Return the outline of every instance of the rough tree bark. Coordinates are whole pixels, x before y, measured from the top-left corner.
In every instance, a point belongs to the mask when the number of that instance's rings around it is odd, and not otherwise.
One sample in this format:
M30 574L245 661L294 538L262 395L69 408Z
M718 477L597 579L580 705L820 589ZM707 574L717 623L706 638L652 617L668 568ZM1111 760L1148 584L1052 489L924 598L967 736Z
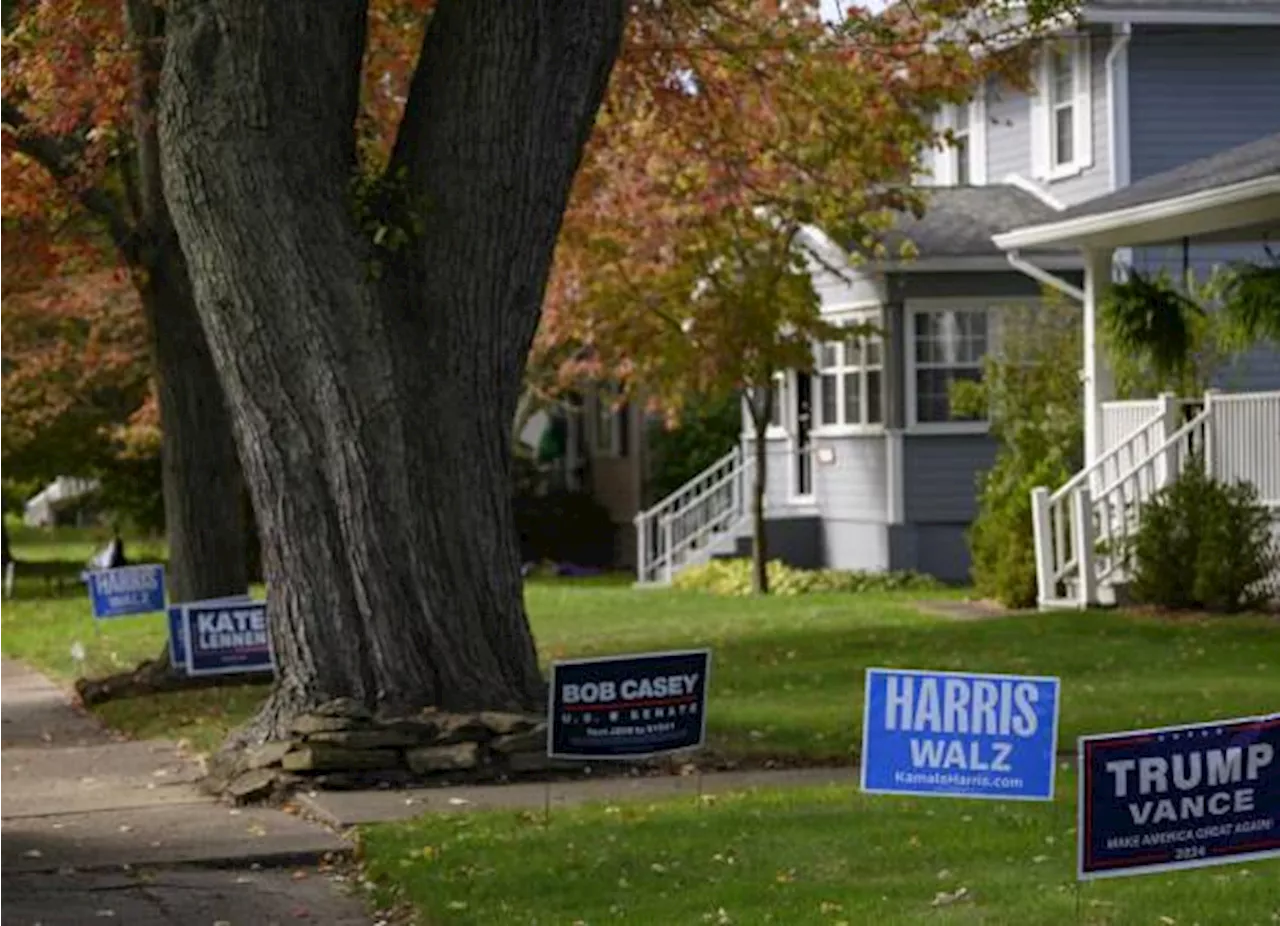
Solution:
M510 427L569 188L620 44L625 5L619 0L502 3L497 0L441 0L431 17L390 170L407 184L405 199L421 208L426 227L405 258L371 274L372 244L353 220L349 197L366 14L363 0L183 0L170 7L159 125L166 195L192 275L198 309L230 404L242 462L261 531L278 680L262 711L238 738L248 741L284 736L292 715L331 697L348 696L382 710L535 706L545 691L523 607L519 557L509 497Z
M244 593L249 585L249 561L243 482L226 401L196 307L188 270L163 192L156 113L165 26L163 9L145 0L130 0L125 5L130 35L139 50L135 72L133 158L122 161L128 219L120 215L109 221L115 240L131 269L146 319L161 422L162 489L169 554L167 576L169 601L184 602ZM154 658L127 672L99 679L82 680L77 687L82 699L89 704L163 688L220 686L227 680L214 676L191 678L173 670L167 646Z

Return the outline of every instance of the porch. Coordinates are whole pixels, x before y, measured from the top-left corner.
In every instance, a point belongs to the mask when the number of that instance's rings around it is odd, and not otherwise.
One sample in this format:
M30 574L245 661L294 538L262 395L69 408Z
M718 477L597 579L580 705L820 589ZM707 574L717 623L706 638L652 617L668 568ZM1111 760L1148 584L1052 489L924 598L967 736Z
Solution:
M1101 411L1103 446L1095 461L1054 492L1043 486L1032 491L1032 500L1039 603L1042 608L1077 608L1116 603L1117 590L1128 580L1123 552L1140 527L1142 509L1155 493L1172 483L1194 459L1201 460L1209 476L1230 483L1245 481L1257 487L1260 503L1272 509L1274 533L1280 541L1280 391L1259 393L1223 393L1212 390L1199 399L1181 398L1166 394L1152 400L1104 402Z
M1078 607L1114 603L1117 589L1126 579L1121 549L1139 526L1142 509L1156 491L1173 481L1195 455L1218 479L1251 481L1280 524L1280 392L1208 393L1202 398L1161 397L1133 402L1115 401L1113 381L1099 336L1099 312L1113 278L1115 260L1130 248L1178 243L1249 244L1280 238L1280 135L1274 135L1140 181L1124 189L1061 213L1055 220L995 236L1012 263L1019 263L1020 248L1070 245L1082 251L1086 269L1084 287L1075 291L1041 270L1040 277L1083 302L1084 352L1081 374L1084 390L1085 468L1058 489L1036 488L1032 496L1039 601L1041 608ZM1276 355L1273 381L1280 386L1280 355Z

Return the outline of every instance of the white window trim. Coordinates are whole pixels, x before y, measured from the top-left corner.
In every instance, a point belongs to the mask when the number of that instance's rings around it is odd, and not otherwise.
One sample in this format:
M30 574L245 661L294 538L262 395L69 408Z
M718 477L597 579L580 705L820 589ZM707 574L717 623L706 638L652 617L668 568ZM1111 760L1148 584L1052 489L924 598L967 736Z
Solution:
M817 361L821 344L814 344L815 362L813 377L813 424L810 429L810 438L825 438L872 435L882 434L885 430L883 406L881 410L882 421L875 423L842 423L830 424L821 419L821 369ZM858 311L841 311L837 318L828 319L834 324L841 326L849 322L878 324L883 328L882 310L878 306L873 309L865 309ZM883 330L880 334L881 350L879 369L881 376L881 399L882 403L887 388L886 351L890 348ZM840 382L839 407L843 410L843 374L849 369L841 365L839 369ZM865 366L861 365L855 368L859 371L862 387L859 395L865 399Z
M967 117L967 126L962 134L967 135L970 165L968 186L979 186L987 184L987 122L986 89L985 84L978 89L973 100L962 106L947 104L942 107L935 120L935 126L940 132L950 128L953 132L961 128L960 115L962 108ZM940 186L956 186L959 178L958 159L959 149L943 140L933 150L933 182Z
M1014 302L1006 300L994 300L971 298L929 299L910 300L906 303L903 333L905 344L905 433L913 435L973 435L989 433L990 421L919 422L916 417L917 369L914 320L916 315L950 310L957 311L984 310L987 314L987 348L988 356L998 348L999 321L1005 308L1023 304L1025 300Z
M1040 49L1035 58L1033 66L1034 89L1031 94L1030 119L1032 174L1035 179L1053 182L1078 176L1093 165L1093 127L1090 42L1088 35L1080 35L1069 42L1072 77L1073 158L1068 163L1054 164L1054 118L1051 103L1051 48L1047 46Z
M805 452L809 455L809 479L808 492L802 493L797 492L801 452L798 446L798 421L793 420L798 409L794 400L784 412L788 424L794 427L794 433L787 434L788 440L787 449L788 453L787 486L789 504L801 506L814 503L816 492L816 477L813 453L815 448L813 422L815 415L816 384L812 378L813 374L796 370L792 370L785 374L786 394L789 398L798 395L798 381L801 376L811 376L810 397L810 413L809 446Z
M786 373L777 373L774 377L773 401L779 403L781 424L774 424L771 420L766 423L764 438L766 442L791 440L790 416L785 403L789 395L790 382ZM750 408L748 406L750 399L744 395L742 402L742 436L744 440L755 440L756 433Z

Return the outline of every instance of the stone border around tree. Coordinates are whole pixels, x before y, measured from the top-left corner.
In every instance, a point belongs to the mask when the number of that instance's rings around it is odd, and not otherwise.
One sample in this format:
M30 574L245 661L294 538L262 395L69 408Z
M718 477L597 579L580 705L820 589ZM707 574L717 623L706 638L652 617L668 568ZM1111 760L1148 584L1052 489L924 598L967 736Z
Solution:
M547 725L543 715L495 712L459 714L430 710L404 717L376 717L354 699L340 697L294 719L291 739L219 752L209 759L204 789L239 804L283 801L295 789L341 790L503 782L512 780L581 777L591 773L583 763L554 760L546 755ZM632 763L613 763L621 773L660 769L664 763L639 760Z

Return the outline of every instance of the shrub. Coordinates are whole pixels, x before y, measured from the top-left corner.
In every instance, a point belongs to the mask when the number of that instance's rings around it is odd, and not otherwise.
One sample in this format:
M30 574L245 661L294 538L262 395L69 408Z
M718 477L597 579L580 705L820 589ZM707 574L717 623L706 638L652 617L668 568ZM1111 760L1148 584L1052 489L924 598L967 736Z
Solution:
M649 435L649 447L653 457L653 467L649 482L651 495L656 499L663 497L681 487L731 450L739 440L742 427L742 413L741 398L736 393L714 400L696 400L685 409L678 424L670 428L654 426Z
M525 562L551 560L603 568L611 566L614 560L615 527L607 511L587 492L553 491L542 496L519 495L513 501L514 516L521 543L522 557Z
M1154 495L1143 508L1140 526L1128 549L1132 593L1137 601L1176 609L1197 608L1228 613L1263 606L1269 597L1268 581L1280 563L1280 556L1271 534L1271 515L1267 508L1258 504L1257 490L1249 483L1227 484L1211 478L1195 460L1171 484Z
M1061 358L1079 355L1080 328L1077 309L1048 296L1043 305L1007 311L1003 319L1002 350L984 359L982 381L956 383L951 398L954 411L987 417L998 448L991 468L978 477L978 511L968 534L976 592L1014 609L1035 605L1037 594L1030 492L1038 486L1057 487L1079 468L1083 429L1079 379L1075 368Z
M793 568L776 559L766 564L771 594L786 596L820 593L848 593L908 590L928 591L941 588L942 584L934 577L910 571L888 572L865 572L831 569L808 570ZM752 594L752 565L750 559L713 559L708 563L688 568L677 574L672 583L674 588L728 596L747 596Z

